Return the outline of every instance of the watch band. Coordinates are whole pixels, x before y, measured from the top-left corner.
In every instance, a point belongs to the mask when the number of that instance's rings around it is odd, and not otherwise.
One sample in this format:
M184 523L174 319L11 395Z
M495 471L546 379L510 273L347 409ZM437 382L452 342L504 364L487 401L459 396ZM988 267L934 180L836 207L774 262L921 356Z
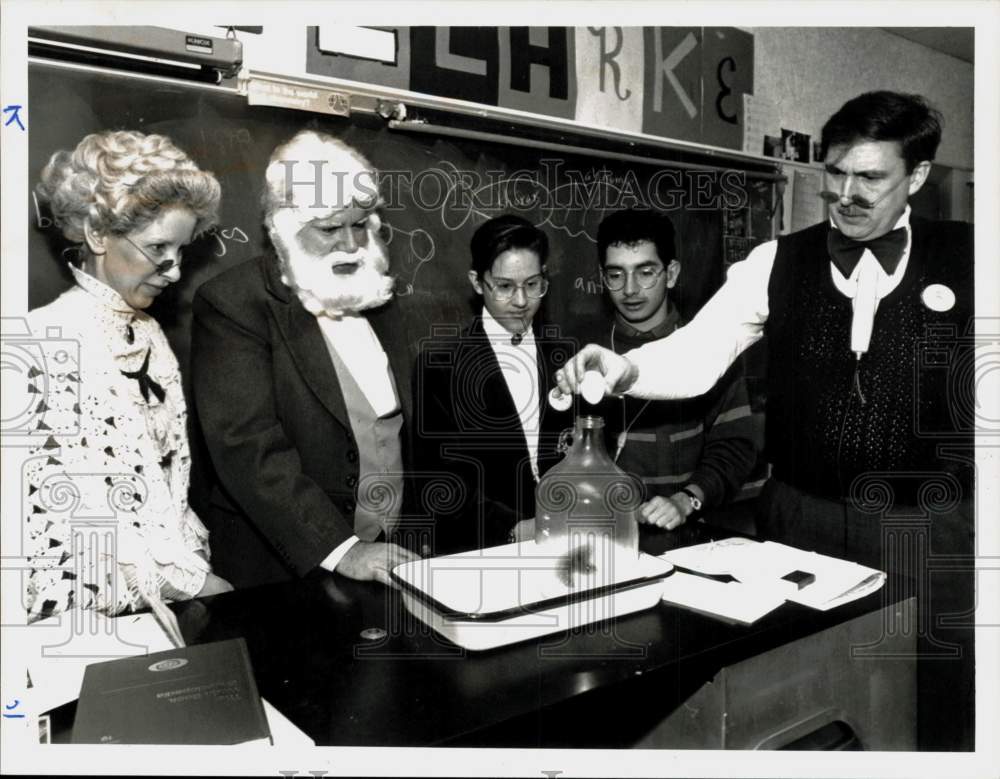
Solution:
M692 512L697 512L701 510L703 503L691 489L685 487L679 491L688 496L691 504Z

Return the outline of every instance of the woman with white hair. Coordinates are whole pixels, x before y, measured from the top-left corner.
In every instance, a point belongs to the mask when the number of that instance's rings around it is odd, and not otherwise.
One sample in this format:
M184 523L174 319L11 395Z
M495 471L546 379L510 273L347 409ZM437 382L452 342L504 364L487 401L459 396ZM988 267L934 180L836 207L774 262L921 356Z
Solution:
M211 173L204 172L166 136L127 131L107 131L86 136L73 151L57 151L42 172L37 194L50 205L54 222L78 248L78 264L69 264L76 285L27 317L33 333L40 338L53 333L75 345L29 373L39 397L37 434L42 442L27 465L24 484L25 542L29 565L25 598L30 622L77 607L111 614L149 606L161 613L163 601L187 599L231 590L229 583L210 572L208 532L187 502L191 458L186 431L187 413L177 361L158 323L145 311L167 286L180 280L183 247L216 222L221 187Z

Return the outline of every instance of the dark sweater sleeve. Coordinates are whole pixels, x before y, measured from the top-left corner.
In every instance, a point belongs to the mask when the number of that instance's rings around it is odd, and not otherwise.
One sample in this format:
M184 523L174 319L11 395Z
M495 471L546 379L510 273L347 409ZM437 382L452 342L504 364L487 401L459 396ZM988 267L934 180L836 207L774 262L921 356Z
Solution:
M722 377L712 392L713 399L704 418L705 440L703 454L689 482L701 487L705 494L705 507L719 506L735 496L755 465L758 452L762 447L759 425L755 424L744 377L738 362Z

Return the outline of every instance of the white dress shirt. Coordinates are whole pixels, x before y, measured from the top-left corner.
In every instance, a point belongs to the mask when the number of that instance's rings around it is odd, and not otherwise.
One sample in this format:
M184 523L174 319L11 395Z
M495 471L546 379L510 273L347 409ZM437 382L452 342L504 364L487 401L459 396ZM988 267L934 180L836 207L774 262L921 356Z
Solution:
M375 412L380 417L393 412L399 408L399 401L393 386L387 355L366 317L359 315L345 315L335 318L320 314L317 318L324 339L339 355ZM333 571L349 550L360 540L355 534L333 550L320 564L325 570Z
M742 352L761 338L768 315L768 286L777 251L777 241L769 241L753 249L745 260L731 266L726 281L689 324L666 338L652 342L624 355L638 367L638 378L626 394L640 398L667 399L694 397L709 391ZM834 265L830 263L833 282L840 292L853 300L852 347L854 351L866 351L878 302L896 288L906 272L912 238L909 222L910 210L908 205L893 229L905 228L907 233L906 247L897 269L890 277L867 248L850 278L845 279Z
M394 412L400 407L393 385L386 353L366 317L355 314L335 318L320 314L317 319L325 341L335 350L350 372L355 381L362 390L377 416L381 417Z
M517 410L529 455L534 479L538 481L538 456L540 405L537 347L533 331L529 329L522 334L522 340L516 346L511 342L512 336L484 307L482 315L483 328L499 364L503 377Z

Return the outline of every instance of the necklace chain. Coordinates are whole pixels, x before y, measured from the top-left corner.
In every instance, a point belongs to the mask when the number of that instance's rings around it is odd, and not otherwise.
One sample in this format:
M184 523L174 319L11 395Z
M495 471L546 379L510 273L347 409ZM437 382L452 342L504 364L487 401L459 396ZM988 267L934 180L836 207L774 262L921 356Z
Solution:
M651 402L651 399L646 401L629 422L627 416L627 396L621 396L622 418L622 430L619 434L615 453L613 460L617 462L627 440L627 434L639 419ZM617 322L612 323L610 342L611 342L611 350L617 354L615 339L615 335Z

